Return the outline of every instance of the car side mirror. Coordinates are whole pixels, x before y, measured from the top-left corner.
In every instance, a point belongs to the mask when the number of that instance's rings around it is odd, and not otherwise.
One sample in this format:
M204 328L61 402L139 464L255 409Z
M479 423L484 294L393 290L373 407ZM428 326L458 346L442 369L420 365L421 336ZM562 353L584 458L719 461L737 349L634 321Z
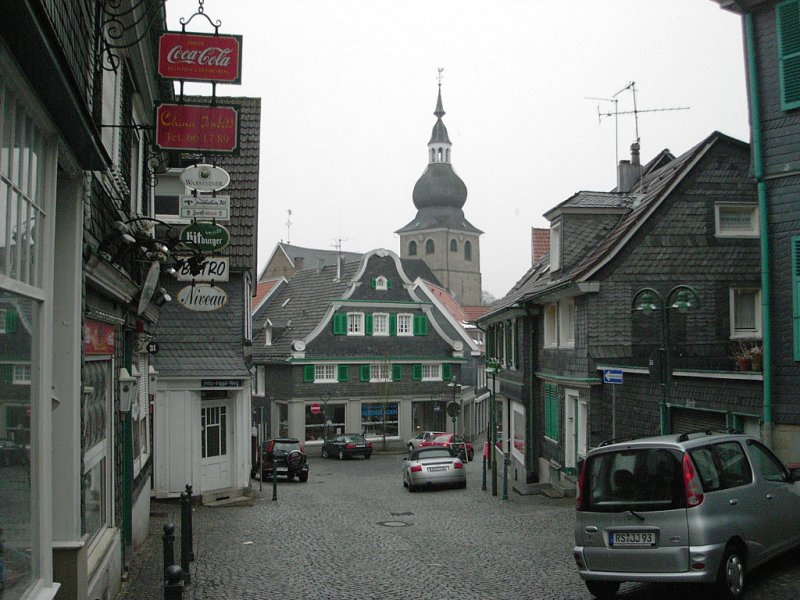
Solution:
M792 468L789 472L790 477L790 481L794 482L799 481L800 481L800 468Z

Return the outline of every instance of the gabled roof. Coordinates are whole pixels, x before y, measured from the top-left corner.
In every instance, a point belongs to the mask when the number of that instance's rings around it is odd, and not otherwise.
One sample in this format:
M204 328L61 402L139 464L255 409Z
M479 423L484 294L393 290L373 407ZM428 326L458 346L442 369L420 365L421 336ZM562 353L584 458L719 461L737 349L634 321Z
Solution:
M267 301L269 297L278 287L281 283L285 283L287 280L282 277L280 278L274 278L257 283L255 294L251 303L251 314L255 314Z
M358 252L346 252L335 250L326 250L302 247L281 242L277 243L259 276L259 280L263 277L267 268L272 262L277 254L281 254L286 257L289 261L299 269L324 267L330 265L335 265L338 257L340 256L344 258L345 262L359 261L363 254ZM297 258L303 259L303 267L297 265Z
M549 220L563 212L568 212L572 209L576 209L580 212L584 213L593 209L606 211L611 210L616 211L621 213L626 210L635 197L633 194L626 194L614 192L579 191L542 215Z
M468 322L475 322L490 310L491 306L462 306L462 311L466 314Z

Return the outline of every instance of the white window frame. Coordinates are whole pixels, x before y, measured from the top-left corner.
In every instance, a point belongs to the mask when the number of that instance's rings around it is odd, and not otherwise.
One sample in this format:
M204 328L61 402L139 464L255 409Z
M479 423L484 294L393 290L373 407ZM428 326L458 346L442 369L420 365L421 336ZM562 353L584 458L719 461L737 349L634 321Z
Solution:
M388 279L384 276L377 276L375 283L375 290L388 290Z
M562 225L561 221L556 223L552 223L550 229L550 247L549 251L550 271L556 271L561 269L561 257Z
M762 339L762 312L761 291L759 288L737 287L729 289L730 323L730 339L734 340L739 339ZM747 292L754 293L754 317L755 323L754 328L741 329L737 329L735 319L737 295L743 292Z
M558 305L555 303L545 304L543 317L544 325L544 348L554 348L558 346Z
M314 365L315 371L314 383L336 383L338 380L338 370L336 364L328 363L320 363Z
M575 303L573 298L558 302L558 347L571 348L575 346Z
M401 313L397 315L397 336L413 336L413 314L407 313Z
M14 364L13 366L12 385L31 385L31 364Z
M273 330L271 323L264 323L265 341L265 346L271 346L273 343L272 336Z
M179 177L183 170L182 168L171 168L164 174L159 174L159 181L151 194L153 205L153 212L156 218L170 224L175 223L190 223L191 219L180 217L180 195L189 195L193 192L189 188L181 185ZM177 213L156 213L155 208L155 196L162 195L166 196L177 195L179 199ZM173 195L173 188L176 190L184 190ZM171 193L163 193L165 191Z
M391 382L391 364L384 362L379 363L370 363L370 383Z
M7 309L0 309L0 334L5 334L6 332L6 321Z
M389 313L373 313L373 325L372 334L375 336L389 336Z
M759 224L759 210L757 205L728 203L718 203L714 205L715 213L715 236L721 238L756 238L760 237ZM732 211L749 213L750 226L749 229L739 229L723 228L722 215L723 211Z
M365 335L365 317L364 313L358 312L347 313L347 336L361 336Z
M424 363L421 365L422 375L422 381L442 381L442 365L438 363Z

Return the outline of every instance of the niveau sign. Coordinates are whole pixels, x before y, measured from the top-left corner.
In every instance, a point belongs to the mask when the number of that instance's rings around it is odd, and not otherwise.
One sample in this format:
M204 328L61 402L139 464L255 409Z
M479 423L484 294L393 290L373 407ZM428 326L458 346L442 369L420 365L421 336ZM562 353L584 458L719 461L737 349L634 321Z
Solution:
M211 284L203 283L196 283L193 285L187 286L181 289L177 295L177 300L180 305L189 310L200 312L210 312L215 311L223 307L227 304L228 298L227 293L222 289Z

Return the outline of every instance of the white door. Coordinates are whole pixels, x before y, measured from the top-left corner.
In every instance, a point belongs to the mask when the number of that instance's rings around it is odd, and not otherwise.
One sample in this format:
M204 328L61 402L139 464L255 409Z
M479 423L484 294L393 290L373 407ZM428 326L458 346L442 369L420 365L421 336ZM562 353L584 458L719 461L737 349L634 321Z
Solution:
M228 400L218 400L210 402L203 402L201 409L201 466L200 470L201 486L201 491L207 491L231 487L233 446L232 442L233 416L232 403Z
M565 389L565 409L564 413L565 417L565 469L576 469L577 458L580 453L585 451L581 444L583 436L583 443L585 446L585 406L581 407L578 391Z

